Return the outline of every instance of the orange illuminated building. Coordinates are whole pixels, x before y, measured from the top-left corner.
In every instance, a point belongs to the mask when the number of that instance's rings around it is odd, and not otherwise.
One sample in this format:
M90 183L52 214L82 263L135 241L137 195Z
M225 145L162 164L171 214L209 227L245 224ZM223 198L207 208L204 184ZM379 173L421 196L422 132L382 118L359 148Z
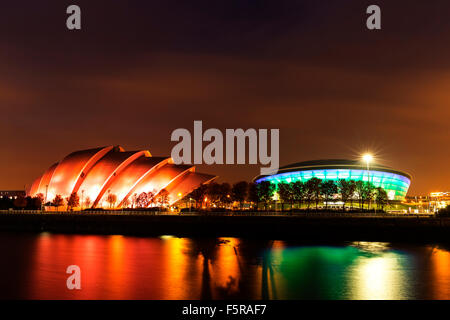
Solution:
M195 167L191 165L175 165L170 157L152 157L148 150L138 151L125 151L121 146L109 146L99 148L77 151L70 154L59 162L53 165L41 176L34 181L27 193L31 197L42 194L46 202L51 201L58 195L64 198L69 197L72 193L76 193L82 198L91 200L89 207L110 207L111 204L106 202L107 196L113 193L118 199L114 206L120 208L131 202L131 198L144 192L152 192L155 196L164 188L169 194L169 204L173 204L202 184L208 183L216 178L215 176L195 172Z
M436 211L440 209L443 209L450 205L450 192L434 192L430 194L430 204L432 208Z

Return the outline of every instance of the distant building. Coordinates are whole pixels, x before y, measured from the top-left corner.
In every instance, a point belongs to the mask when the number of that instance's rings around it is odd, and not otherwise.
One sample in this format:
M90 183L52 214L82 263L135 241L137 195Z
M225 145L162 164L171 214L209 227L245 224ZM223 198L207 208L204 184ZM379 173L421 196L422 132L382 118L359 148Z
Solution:
M450 192L432 192L434 193L430 193L430 205L433 209L437 210L445 208L450 205Z
M431 205L430 198L430 196L427 196L421 195L419 196L406 196L405 201L403 202L407 207L409 212L412 213L433 213L434 211Z
M24 190L3 190L5 191L0 191L0 199L7 198L12 199L16 199L19 197L25 197L26 193Z

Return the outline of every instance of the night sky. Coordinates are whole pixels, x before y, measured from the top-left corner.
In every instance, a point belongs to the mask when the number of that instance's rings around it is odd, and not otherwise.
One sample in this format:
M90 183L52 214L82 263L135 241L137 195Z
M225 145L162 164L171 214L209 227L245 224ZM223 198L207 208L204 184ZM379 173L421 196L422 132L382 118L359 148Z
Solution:
M155 1L17 1L0 5L0 130L2 144L0 162L0 189L22 189L52 164L72 151L106 145L122 145L126 150L147 149L154 155L169 155L175 143L170 141L170 133L177 128L186 128L193 132L193 120L203 120L203 128L280 128L280 164L323 158L357 158L366 150L373 151L381 163L412 174L413 180L409 193L413 195L450 189L450 138L450 1L366 1L358 0L324 1L259 1L255 0ZM218 174L221 181L248 180L259 174L260 164L251 166L199 166L197 171ZM365 27L366 7L377 3L382 9L382 31L370 31ZM71 4L80 5L82 12L82 31L69 31L66 27L66 7Z

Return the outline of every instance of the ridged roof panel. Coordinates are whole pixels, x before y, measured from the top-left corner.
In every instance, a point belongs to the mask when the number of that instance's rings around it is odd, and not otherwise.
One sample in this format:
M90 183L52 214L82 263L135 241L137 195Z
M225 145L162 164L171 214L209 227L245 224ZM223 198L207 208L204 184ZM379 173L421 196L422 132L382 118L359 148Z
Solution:
M49 199L53 199L58 194L64 198L70 196L79 179L82 174L87 174L90 168L109 151L113 149L113 145L109 147L106 147L77 151L70 154L63 159L58 165L51 179L48 191Z
M122 205L123 200L135 193L147 192L151 191L157 193L164 188L172 190L177 190L183 186L183 190L192 190L207 179L214 178L214 176L197 174L193 175L196 167L189 165L175 165L170 157L152 157L148 150L126 152L122 147L105 147L73 152L67 156L60 162L52 166L39 178L35 180L30 189L31 196L41 193L45 195L48 187L47 200L52 201L57 194L66 199L73 192L77 192L83 207L88 196L92 206L104 206L106 195L111 193L117 196L117 205Z

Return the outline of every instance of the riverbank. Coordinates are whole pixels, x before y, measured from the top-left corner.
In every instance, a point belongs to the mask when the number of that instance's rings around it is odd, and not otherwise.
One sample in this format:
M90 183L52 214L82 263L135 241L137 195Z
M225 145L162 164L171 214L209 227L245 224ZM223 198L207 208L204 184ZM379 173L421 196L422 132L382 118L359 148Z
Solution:
M129 214L118 212L88 213L53 213L49 214L35 213L15 213L0 213L0 231L19 232L40 232L63 233L96 234L117 234L143 236L171 235L183 237L215 237L219 236L240 237L259 237L273 239L324 240L363 241L416 241L420 242L437 241L450 242L450 218L440 218L432 216L359 216L355 214L351 216L314 214L304 215L272 215L268 214L260 215L245 215L231 216L227 214L214 213L208 214L173 215L143 214Z

